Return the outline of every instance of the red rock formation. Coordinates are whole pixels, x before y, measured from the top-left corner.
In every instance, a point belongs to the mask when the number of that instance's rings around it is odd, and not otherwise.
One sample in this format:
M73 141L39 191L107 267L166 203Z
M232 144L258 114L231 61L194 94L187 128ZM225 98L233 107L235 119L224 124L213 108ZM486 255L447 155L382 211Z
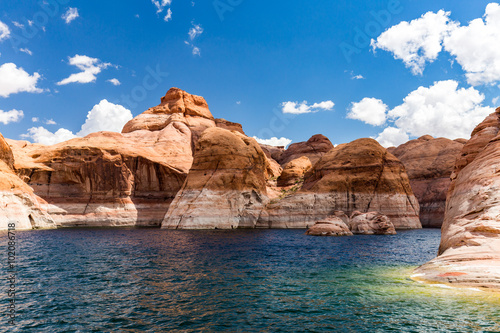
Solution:
M274 159L275 161L279 161L282 155L285 151L285 150L284 146L273 146L261 144L259 144L261 148L268 158Z
M282 166L293 160L304 156L308 157L313 165L324 155L328 152L334 147L328 138L320 134L318 134L311 137L308 141L304 142L295 143L291 144L288 148L277 160Z
M451 283L459 285L492 288L500 289L500 190L500 123L500 107L488 117L472 131L471 138L463 148L461 156L456 163L451 185L448 193L444 223L442 227L442 234L438 257L416 270L415 278L428 281Z
M413 191L419 202L420 206L420 219L423 227L440 228L443 223L446 200L446 195L451 182L450 178L456 161L464 145L463 139L451 140L444 138L437 138L427 135L403 144L396 148L390 148L387 150L397 157L405 166Z
M48 210L58 226L159 226L171 202L181 187L192 164L191 132L184 122L170 120L163 129L157 131L139 130L124 134L108 132L93 133L84 138L78 138L52 146L32 145L22 144L14 145L18 172L37 194L49 203Z
M203 132L196 146L193 165L182 189L178 194L171 206L162 224L162 228L177 229L216 229L251 228L255 226L261 212L268 200L266 194L266 182L269 166L265 155L255 140L238 133L219 128L209 128Z
M312 168L312 164L308 157L304 156L291 161L284 165L283 170L278 180L277 185L281 187L293 185L303 180L306 173L308 171Z
M232 131L236 131L244 135L246 135L243 130L242 125L238 123L231 122L221 118L217 119L215 119L216 128L217 127L225 129Z
M340 210L350 214L357 210L362 212L377 211L389 217L396 228L401 229L422 228L418 216L419 206L410 186L408 178L402 163L374 140L370 139L360 139L347 144L339 145L323 156L306 175L303 187L296 193L291 195L276 203L269 205L266 211L261 216L258 227L269 228L302 228L311 226L314 222L332 215L335 211Z
M353 234L343 220L338 217L330 217L317 222L311 227L307 230L306 234L313 236L352 236Z
M0 133L0 230L7 230L10 224L15 224L14 230L45 228L55 228L54 222L46 212L44 207L46 203L35 195L30 187L23 182L14 172L14 156L10 147Z
M348 225L353 234L378 235L392 235L396 234L395 228L388 217L384 215L377 212L362 213L358 211L352 214L350 221Z

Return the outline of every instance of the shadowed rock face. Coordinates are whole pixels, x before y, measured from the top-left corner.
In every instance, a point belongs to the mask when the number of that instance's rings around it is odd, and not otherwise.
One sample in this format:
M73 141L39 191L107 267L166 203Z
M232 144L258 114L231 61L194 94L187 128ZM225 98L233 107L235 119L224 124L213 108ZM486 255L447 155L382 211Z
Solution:
M187 178L186 182L172 204L162 224L162 228L177 229L216 229L251 228L255 226L261 212L268 200L266 194L266 182L269 166L266 156L255 140L238 133L219 128L208 128L201 136L196 146L193 165Z
M265 213L261 215L258 226L266 228L301 228L313 226L314 222L331 215L338 210L343 211L349 214L358 210L362 212L376 211L388 216L396 228L401 229L422 228L418 216L419 206L410 186L407 174L402 163L374 140L370 139L360 139L350 143L337 146L322 157L305 176L304 184L301 190L268 207Z
M324 155L328 152L334 147L328 138L320 134L318 134L311 137L308 141L304 142L294 143L289 146L287 150L282 153L277 160L283 167L286 164L291 161L304 156L308 157L313 165Z
M8 229L10 223L14 223L16 230L39 228L55 228L54 222L46 212L44 207L46 203L35 195L32 189L21 180L14 172L14 156L10 146L0 133L0 230L4 230Z
M430 281L452 283L469 286L486 287L500 289L500 190L500 170L500 107L496 112L487 117L472 133L471 139L465 144L460 157L456 163L447 199L445 217L442 229L442 234L438 257L416 270L419 279Z
M444 138L437 138L427 135L403 144L396 148L390 148L387 150L397 157L405 166L413 191L419 202L420 206L420 219L423 227L440 228L443 222L446 202L446 197L451 181L450 177L453 171L455 163L460 154L466 140L461 139L455 140L451 140Z
M34 189L35 193L48 202L48 211L59 226L159 226L171 202L183 184L192 163L191 132L185 123L172 121L159 131L139 130L124 134L108 132L93 133L84 138L79 138L51 146L24 144L13 145L16 155L16 168L21 177Z

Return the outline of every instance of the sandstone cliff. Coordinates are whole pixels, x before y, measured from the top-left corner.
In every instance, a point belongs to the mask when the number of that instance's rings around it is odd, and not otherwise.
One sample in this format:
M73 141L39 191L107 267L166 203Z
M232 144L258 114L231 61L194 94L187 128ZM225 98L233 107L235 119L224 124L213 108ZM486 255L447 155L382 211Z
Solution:
M283 166L289 162L303 156L307 156L313 165L324 155L328 152L334 147L328 138L320 134L318 134L311 137L308 141L304 142L293 143L278 157L277 161Z
M266 181L269 168L268 160L256 141L237 132L218 128L209 128L203 132L196 145L193 164L183 188L178 194L171 206L162 224L162 228L177 229L215 229L254 228L261 212L268 200L266 194Z
M55 228L54 222L46 212L45 202L36 196L30 187L23 182L14 172L14 156L10 147L0 133L0 230L8 229L9 224L15 223L15 230L45 228Z
M434 138L431 136L427 135L410 141L395 148L390 148L387 150L397 157L405 166L410 182L413 191L419 202L420 208L420 219L423 227L440 228L443 223L447 192L451 182L450 178L456 161L459 156L464 145L464 140L451 140L444 138Z
M500 163L500 107L476 127L472 133L471 138L463 148L461 156L456 163L447 199L445 217L442 229L442 234L438 257L416 270L416 278L428 281L450 283L467 286L486 287L500 289L500 190L500 176L498 172Z
M279 201L269 205L259 220L258 227L267 228L303 228L312 226L316 221L326 218L338 210L343 211L349 214L358 210L362 212L376 211L388 216L396 228L401 229L422 228L418 216L419 208L418 203L411 189L405 169L402 163L374 140L370 139L360 139L347 144L339 145L324 155L305 176L304 184L300 190Z

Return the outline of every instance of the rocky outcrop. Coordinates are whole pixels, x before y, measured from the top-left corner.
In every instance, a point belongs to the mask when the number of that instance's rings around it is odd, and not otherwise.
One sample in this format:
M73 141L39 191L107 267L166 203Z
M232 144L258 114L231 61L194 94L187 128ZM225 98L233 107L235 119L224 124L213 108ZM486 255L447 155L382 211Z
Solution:
M348 225L353 234L376 235L395 235L396 231L394 226L388 217L384 215L377 212L362 213L358 211L353 213L351 217Z
M267 228L300 228L311 227L316 221L326 218L338 210L343 211L350 215L355 211L367 212L376 211L388 216L397 229L422 228L418 216L419 208L418 203L410 187L409 180L402 163L373 139L360 139L350 143L337 146L322 157L305 176L304 184L300 190L277 202L270 204L260 218L258 227Z
M272 146L263 144L259 144L259 145L268 158L274 159L275 161L279 161L282 155L285 151L285 147L283 146Z
M343 220L337 217L330 217L323 220L317 222L310 228L306 232L307 235L314 236L352 236L353 234Z
M231 122L221 118L217 119L215 119L216 128L217 127L225 129L232 131L236 131L244 135L246 135L244 132L241 124L233 122Z
M293 185L303 181L305 173L310 170L312 166L311 162L308 157L304 156L296 159L289 162L284 166L280 176L279 177L277 183L278 186L283 187Z
M450 177L453 171L455 163L461 152L464 146L464 139L452 140L444 138L434 138L431 136L427 135L410 141L395 148L390 148L387 150L397 157L405 166L410 182L413 191L420 205L420 219L423 227L440 228L443 223L447 192L451 182Z
M35 195L30 187L21 180L14 172L14 156L10 147L0 133L0 230L5 230L11 227L16 230L46 228L55 228L54 222L46 212L44 207L46 203Z
M209 110L208 105L203 97L190 94L178 88L171 88L161 100L160 104L147 110L140 115L129 121L123 128L122 133L129 133L140 130L159 131L165 128L172 122L177 121L186 124L192 133L193 145L205 129L211 127L215 127L216 125L214 118Z
M215 229L254 228L259 218L260 213L268 201L266 194L266 182L269 166L266 156L255 140L238 133L219 128L209 128L203 132L196 146L193 164L183 188L177 195L162 223L162 228L175 229Z
M448 195L444 222L442 228L442 234L438 257L417 269L414 278L428 281L450 283L458 285L500 289L500 190L500 167L500 108L475 128L468 143L464 147L461 155L456 163Z
M191 132L186 123L172 119L161 129L156 131L138 130L124 134L108 132L93 133L84 138L78 138L51 146L33 145L21 142L12 145L16 156L16 167L19 174L33 189L36 194L48 202L48 211L58 226L66 227L83 226L159 226L172 201L184 182L192 163Z
M313 165L324 155L328 152L334 147L328 138L320 134L318 134L311 137L308 141L304 142L294 143L289 146L287 150L282 153L277 160L281 165L284 165L291 161L304 156L308 157Z

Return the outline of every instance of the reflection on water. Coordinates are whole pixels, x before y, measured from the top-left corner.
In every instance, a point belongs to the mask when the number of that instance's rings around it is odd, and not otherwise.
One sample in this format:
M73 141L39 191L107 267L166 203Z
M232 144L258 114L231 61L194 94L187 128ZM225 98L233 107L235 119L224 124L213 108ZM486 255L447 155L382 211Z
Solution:
M8 330L5 316L1 320L0 331L37 332L106 332L110 331L139 332L181 331L186 332L211 331L244 332L293 331L382 332L387 331L410 332L427 332L500 331L500 303L496 294L468 290L446 289L419 284L408 279L412 268L434 257L439 241L439 230L418 230L401 232L395 236L362 236L335 238L305 236L303 230L174 231L150 229L68 229L19 233L19 248L18 322L15 330ZM6 236L0 233L0 247L6 249ZM2 293L0 300L6 309L6 294ZM7 274L2 265L2 277Z

